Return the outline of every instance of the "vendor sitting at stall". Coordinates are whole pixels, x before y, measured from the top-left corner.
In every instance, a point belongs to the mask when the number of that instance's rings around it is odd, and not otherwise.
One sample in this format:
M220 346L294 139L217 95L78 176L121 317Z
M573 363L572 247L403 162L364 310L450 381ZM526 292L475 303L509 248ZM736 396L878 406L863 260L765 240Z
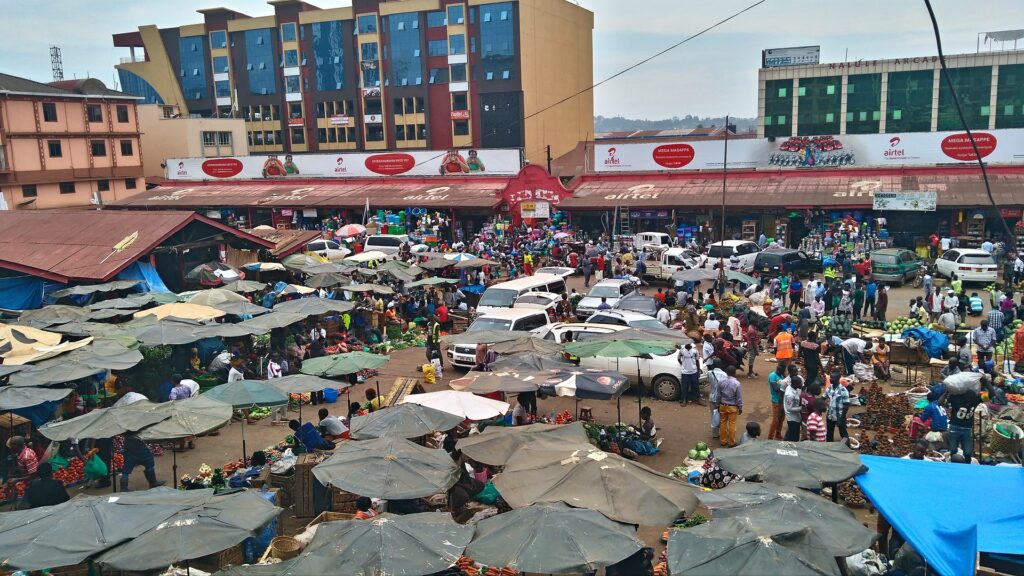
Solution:
M293 432L293 436L297 442L292 445L298 447L300 444L304 452L311 452L314 450L333 450L335 447L335 443L324 439L316 428L309 422L302 424L297 420L293 419L289 421L289 427Z
M362 496L356 499L356 505L357 511L355 514L354 519L364 520L373 518L373 517L377 516L377 512L372 508L372 499Z
M320 433L325 440L334 441L349 437L349 430L343 422L337 416L331 416L326 408L321 408L318 412Z
M25 497L31 508L36 508L60 504L69 500L69 496L62 482L52 479L53 470L50 462L44 462L38 466L37 471L38 479L31 483L25 491Z
M928 393L927 398L928 403L920 415L914 417L909 427L909 434L911 438L916 440L923 436L930 442L936 441L936 439L928 439L927 435L933 432L940 433L939 439L941 439L941 433L948 431L948 419L946 409L937 402L941 395L937 390Z

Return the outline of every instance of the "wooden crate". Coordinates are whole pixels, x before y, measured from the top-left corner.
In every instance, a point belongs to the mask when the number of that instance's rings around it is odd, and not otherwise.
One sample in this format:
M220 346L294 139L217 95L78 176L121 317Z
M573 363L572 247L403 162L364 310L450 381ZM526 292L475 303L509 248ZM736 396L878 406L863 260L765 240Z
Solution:
M331 511L336 512L350 513L354 514L357 510L356 505L356 501L360 496L342 490L334 486L330 486L331 507Z
M353 513L347 513L328 511L326 511L321 513L306 526L307 529L313 526L324 522L352 520L356 515Z
M208 555L188 561L188 566L212 573L226 566L231 565L239 566L245 563L244 544L240 543L219 553Z
M277 499L278 506L285 508L294 504L295 486L295 474L284 475L271 473L268 477L267 483L269 487L278 490Z
M313 484L316 480L312 472L313 467L322 462L331 455L331 453L317 451L313 453L300 454L297 458L293 486L293 510L296 517L309 517L314 515L313 492Z

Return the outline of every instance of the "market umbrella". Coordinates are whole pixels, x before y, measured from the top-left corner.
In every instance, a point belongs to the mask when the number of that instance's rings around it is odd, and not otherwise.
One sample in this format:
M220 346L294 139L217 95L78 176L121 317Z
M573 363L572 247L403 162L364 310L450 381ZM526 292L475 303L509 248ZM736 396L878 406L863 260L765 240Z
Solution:
M631 524L662 525L672 522L683 512L689 513L696 509L698 502L696 496L697 488L640 464L587 445L583 447L568 447L556 449L532 449L527 445L509 458L502 473L495 476L493 483L507 503L514 508L522 508L536 503L561 502L577 507L596 510L614 520Z
M19 322L27 325L40 326L56 325L78 320L84 320L89 313L88 309L76 306L62 305L49 305L39 309L23 311L18 318Z
M121 298L117 298L99 301L89 305L89 310L120 309L127 309L136 310L155 301L154 295L151 293L133 295Z
M693 343L693 339L688 336L680 330L639 328L630 327L624 330L595 335L587 340L588 342L595 341L617 341L628 340L651 341L657 342L671 352L666 343L668 342L679 345L684 345L688 343Z
M89 341L60 343L64 336L59 333L21 325L0 324L0 355L5 365L22 365L57 355L53 352L61 353L85 346Z
M457 279L452 279L436 277L430 277L410 282L404 285L408 288L423 286L428 286L444 284L456 284L460 281Z
M477 257L474 254L463 252L459 253L448 253L443 255L444 259L454 262L458 262L469 261Z
M133 288L143 282L143 280L117 280L99 284L74 286L53 292L51 295L57 298L74 295L77 296L88 295L96 293L102 293Z
M351 280L348 276L343 275L339 273L323 273L321 274L317 274L306 279L305 284L307 286L315 288L328 288L344 284L349 284Z
M300 271L307 267L325 263L329 260L313 253L300 253L287 256L281 262L285 267L293 270Z
M350 424L350 435L353 440L364 440L384 437L407 438L415 438L438 431L448 431L462 423L463 417L416 404L400 404L372 412L366 415L352 417Z
M207 503L179 511L170 517L126 543L109 550L96 558L99 564L117 570L137 571L163 569L169 565L217 553L240 543L247 538L257 535L258 531L277 516L281 510L257 492L244 491L212 495Z
M336 263L334 262L324 262L303 268L301 271L309 275L314 275L331 273L338 274L346 274L352 271L356 268L355 266Z
M55 441L64 441L70 438L87 439L101 439L108 438L129 432L134 432L167 419L171 415L154 409L159 405L148 402L138 402L130 405L97 409L77 417L59 422L52 422L39 427L39 432L48 439Z
M308 314L287 312L279 311L275 309L268 313L239 323L236 325L247 330L251 330L253 334L261 334L276 328L282 328L303 321L307 318Z
M720 273L718 268L699 267L677 272L671 276L672 281L687 282L685 281L697 282L707 280L714 280L718 278ZM727 269L724 274L727 281L738 281L747 284L757 284L759 280L741 272Z
M170 320L162 320L157 324L142 331L136 335L139 341L148 346L167 345L185 345L199 340L204 337L196 334L196 330L201 327L197 324Z
M529 353L537 353L548 354L561 352L562 345L552 340L548 340L533 336L502 342L494 343L492 347L494 351L500 354Z
M212 306L226 313L238 316L256 316L268 313L272 310L259 305L246 301L244 302L231 302Z
M288 397L265 381L253 380L241 380L219 385L205 392L200 396L223 402L232 406L233 409L242 410L254 407L267 407L284 405L288 403ZM242 418L242 426L241 430L243 457L247 458L245 431L245 422L246 418Z
M449 386L454 390L470 392L476 394L490 394L495 392L514 393L536 391L544 381L544 377L536 374L518 373L510 371L488 372L469 371L465 377L454 379L449 382Z
M249 293L263 290L267 287L266 283L247 280L234 280L236 281L226 283L223 285L223 289L241 293Z
M805 490L777 485L751 482L735 482L722 489L700 493L698 497L702 504L712 512L715 519L738 517L756 517L767 521L776 520L808 526L828 545L832 557L847 557L869 548L879 536L876 532L863 526L849 509Z
M462 438L456 443L456 448L475 461L497 466L504 466L511 457L527 446L538 447L542 446L554 449L577 445L581 447L589 445L589 439L582 422L565 425L535 424L511 427L489 426L483 433Z
M109 319L121 316L130 316L138 309L127 309L107 308L109 309L91 310L86 317L86 321L103 320Z
M148 398L143 394L136 392L127 392L112 405L114 407L125 406L141 402L148 402Z
M374 576L381 575L424 576L442 572L457 562L473 534L473 526L457 524L448 513L426 512L406 515L383 514L370 519L327 522L319 524L312 540L297 557L277 564L229 567L216 573L215 576L302 576L325 575L348 576Z
M145 428L138 434L141 439L147 441L169 441L205 435L227 424L231 419L233 410L232 406L224 402L200 395L186 399L158 404L154 411L158 413L167 413L169 418L152 426ZM172 450L173 459L172 472L176 489L178 476L176 460L176 452Z
M532 333L525 331L478 330L442 336L440 341L449 345L488 343L491 344L502 342L512 341L531 337Z
M534 505L490 517L479 522L474 536L466 550L467 556L482 564L514 568L519 571L548 574L563 573L586 573L622 561L645 547L637 537L633 526L613 521L596 511L571 507L562 503Z
M386 295L393 294L394 290L389 287L377 284L363 283L358 284L352 284L342 287L344 291L353 292L372 292Z
M55 389L49 388L2 386L0 390L0 410L14 410L36 406L45 402L60 401L71 393L71 388L59 388Z
M445 450L425 448L402 438L385 437L342 444L330 458L313 468L313 473L322 484L330 484L350 493L374 498L391 499L408 499L424 497L446 491L456 483L460 475L459 468Z
M355 308L351 303L332 299L313 297L308 297L282 302L274 306L274 312L285 312L299 314L303 314L307 316L334 313L345 313Z
M495 264L495 262L493 261L481 258L474 258L458 261L453 268L460 270L481 267Z
M217 308L219 305L229 303L249 303L248 299L233 291L222 288L214 288L216 289L201 290L189 299L187 302L198 305L203 305Z
M303 361L300 371L305 374L323 377L336 377L356 373L365 369L375 369L385 365L390 361L390 356L370 353L359 351L313 358Z
M264 334L270 330L250 326L245 326L241 323L236 324L226 323L215 323L196 328L193 333L201 339L210 338L235 338L253 335L259 335Z
M412 403L429 407L463 417L468 420L479 421L504 416L508 411L510 406L508 403L476 395L472 393L453 390L442 390L440 391L407 395L401 403Z
M499 357L491 366L491 370L497 372L533 372L549 370L559 368L573 368L577 366L560 354L527 353L523 352Z
M454 265L456 262L443 258L430 258L423 262L418 262L417 266L425 269L436 270L445 268Z
M347 224L342 226L335 231L335 237L346 238L366 233L366 227L360 224Z
M824 483L838 483L849 479L867 469L860 461L859 454L842 443L827 443L810 441L794 442L764 440L756 442L743 444L734 448L716 450L715 455L720 466L731 473L747 478L756 477L762 481L817 490Z
M212 307L198 304L177 302L166 304L134 313L134 318L139 318L152 315L159 319L171 317L199 321L211 320L225 315L224 312Z
M212 498L212 490L181 491L162 487L148 490L122 493L116 497L79 495L59 505L0 513L0 557L6 570L42 570L79 564L91 557L112 547L137 537L184 509L200 506Z
M758 576L769 574L784 574L794 576L838 576L840 573L836 562L822 538L809 527L791 522L745 518L725 518L689 528L672 530L668 544L668 565L672 574Z
M628 379L618 372L572 366L567 368L558 368L536 373L544 379L540 383L541 391L551 395L560 396L570 396L580 399L613 400L619 398L629 386Z
M337 389L346 388L352 386L347 382L343 383L314 376L305 374L292 374L278 378L269 379L265 382L287 395L294 394L302 394L320 392L326 389L331 388ZM299 406L299 420L302 421L302 404L300 401Z
M245 279L244 273L224 263L217 261L197 265L185 275L185 279L189 281L198 283L204 286L217 286L237 280Z
M118 341L105 338L97 338L86 345L57 358L45 360L10 376L10 384L17 386L41 386L68 382L93 375L106 370L126 370L135 366L144 359L140 351L128 348Z
M287 271L284 265L278 262L253 262L242 266L243 269L259 272L268 272Z
M14 373L25 369L28 365L16 365L18 366L0 364L0 378L8 376Z

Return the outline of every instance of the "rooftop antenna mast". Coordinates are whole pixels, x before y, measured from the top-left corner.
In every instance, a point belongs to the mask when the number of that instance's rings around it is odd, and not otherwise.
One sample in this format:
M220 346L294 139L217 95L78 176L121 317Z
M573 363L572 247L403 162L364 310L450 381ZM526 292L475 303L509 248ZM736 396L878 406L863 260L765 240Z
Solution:
M51 45L49 49L50 51L52 73L53 81L64 81L64 74L62 62L61 50L59 46Z

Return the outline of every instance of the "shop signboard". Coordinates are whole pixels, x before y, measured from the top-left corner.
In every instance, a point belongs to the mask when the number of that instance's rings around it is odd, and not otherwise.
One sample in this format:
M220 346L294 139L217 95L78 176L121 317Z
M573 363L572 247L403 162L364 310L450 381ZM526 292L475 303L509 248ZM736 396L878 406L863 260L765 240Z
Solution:
M792 47L768 49L762 51L762 68L770 68L791 66L812 65L817 65L820 61L820 46L803 46L801 47Z
M452 110L450 116L451 120L467 120L470 118L470 114L468 110Z
M900 211L917 211L932 212L936 211L937 201L937 193L933 191L926 191L922 192L874 192L872 206L873 210Z
M538 200L534 201L524 202L520 203L521 217L525 219L545 219L550 218L550 202Z
M333 126L346 126L350 124L350 117L345 115L332 115L329 120L329 124Z
M300 126L300 127L304 125L304 119L300 117L296 118L289 118L288 121L288 126L294 127L296 126Z
M331 178L393 176L437 176L446 159L450 160L450 154L445 151L418 150L414 151L371 153L310 154L277 154L207 159L201 158L173 158L167 160L167 180L238 180L304 178ZM477 162L468 162L469 150L459 150L455 152L461 158L461 162L447 162L446 166L457 166L462 170L453 172L449 167L444 171L445 175L491 176L515 176L522 167L520 150L515 149L475 149Z
M965 132L941 132L808 136L769 139L739 138L728 142L728 168L733 169L801 169L926 166L976 163L975 152ZM682 142L657 142L598 144L594 146L594 172L609 172L722 170L725 151L725 140L694 140ZM1024 164L1024 129L1002 129L972 132L982 159L989 164Z

